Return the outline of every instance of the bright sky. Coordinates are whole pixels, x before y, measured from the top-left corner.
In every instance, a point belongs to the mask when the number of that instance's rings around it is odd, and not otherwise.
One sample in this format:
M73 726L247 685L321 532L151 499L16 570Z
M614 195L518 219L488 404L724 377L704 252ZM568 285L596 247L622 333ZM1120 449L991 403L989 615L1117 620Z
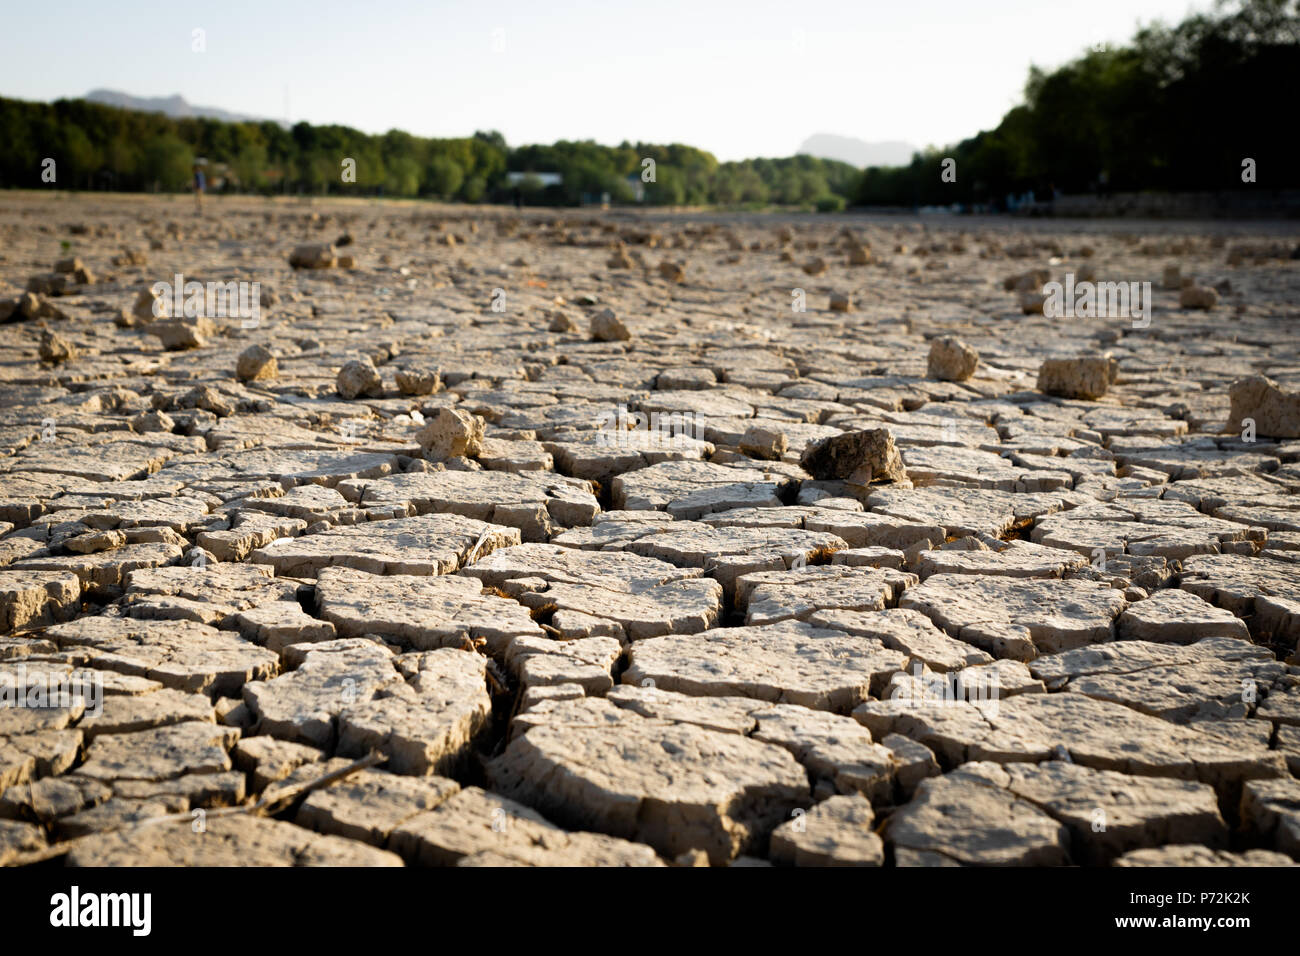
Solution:
M1020 98L1029 65L1057 66L1097 43L1126 41L1140 22L1176 22L1191 10L1207 10L1208 0L789 0L531 0L346 0L221 0L199 3L170 0L66 0L62 2L6 3L0 22L0 95L31 100L81 96L99 86L146 97L180 94L190 103L275 118L289 119L348 125L372 133L397 127L424 136L459 136L496 128L513 144L579 139L686 143L709 150L722 160L793 154L806 137L820 131L872 141L903 140L917 146L950 144L995 124ZM206 52L192 52L192 31L205 30Z

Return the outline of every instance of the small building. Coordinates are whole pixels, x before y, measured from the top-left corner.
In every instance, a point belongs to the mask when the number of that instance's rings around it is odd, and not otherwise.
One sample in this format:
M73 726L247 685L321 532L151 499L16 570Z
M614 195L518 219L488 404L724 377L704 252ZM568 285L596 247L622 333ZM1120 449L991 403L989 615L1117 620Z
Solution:
M645 185L640 172L634 172L627 175L626 181L633 195L634 201L638 203L644 202L645 196Z
M512 188L518 186L527 179L537 180L543 188L562 185L563 181L563 174L552 172L506 172L506 184Z

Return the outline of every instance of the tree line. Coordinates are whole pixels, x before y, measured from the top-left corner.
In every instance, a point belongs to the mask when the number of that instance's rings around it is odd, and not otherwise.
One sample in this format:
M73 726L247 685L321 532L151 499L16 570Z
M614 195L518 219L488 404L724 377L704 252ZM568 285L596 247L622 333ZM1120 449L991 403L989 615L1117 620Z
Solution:
M1300 89L1300 0L1250 0L1218 6L1216 13L1192 15L1173 27L1156 24L1140 29L1128 45L1093 49L1052 72L1031 69L1022 103L1009 111L997 127L943 150L929 148L903 167L866 169L855 197L856 204L908 206L960 204L1003 205L1007 196L1144 191L1219 191L1252 187L1282 189L1300 187L1300 167L1293 154L1296 91ZM1254 160L1254 175L1243 179L1247 159ZM948 182L944 178L945 160L954 160Z
M315 126L301 121L288 128L274 121L232 122L131 111L81 100L60 100L47 104L0 98L0 187L36 188L52 183L46 159L54 159L52 182L60 188L176 192L190 188L195 159L208 160L208 180L215 191L268 194L363 195L479 202L512 200L516 190L531 204L576 205L585 201L641 201L655 205L711 204L759 206L774 203L842 208L857 188L860 171L849 164L807 156L720 163L712 154L689 146L622 143L614 148L589 141L508 147L500 132L478 132L468 138L432 139L396 130L376 135L337 125ZM543 173L560 173L561 183L547 185ZM507 170L527 174L514 183L507 179Z
M176 192L189 188L195 159L208 159L210 186L218 191L271 194L364 195L477 202L523 200L535 205L570 205L603 200L661 205L796 206L833 210L849 205L1002 205L1009 195L1145 190L1218 190L1243 186L1242 161L1254 160L1259 182L1270 188L1300 187L1300 165L1290 160L1295 92L1300 86L1300 0L1237 0L1168 28L1160 23L1140 29L1128 45L1093 49L1054 71L1031 68L1023 100L996 127L945 149L928 148L903 167L858 169L846 163L803 155L720 163L712 154L690 146L628 143L610 147L587 141L509 147L500 132L476 132L471 138L422 138L399 130L370 135L345 126L223 121L130 111L80 100L37 103L0 98L0 186Z

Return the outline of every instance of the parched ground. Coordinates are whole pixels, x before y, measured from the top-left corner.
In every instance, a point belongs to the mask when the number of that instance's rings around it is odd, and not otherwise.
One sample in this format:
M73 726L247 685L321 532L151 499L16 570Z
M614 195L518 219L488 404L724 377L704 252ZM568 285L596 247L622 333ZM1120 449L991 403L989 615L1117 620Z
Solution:
M1294 227L488 210L408 204L209 199L201 217L190 198L81 197L0 194L0 696L0 828L0 863L251 865L1294 865L1300 850L1300 265ZM1150 320L1043 317L1035 293L1065 277L1154 283ZM155 315L149 286L184 280L261 283L259 317ZM103 689L103 699L45 700L13 690L72 675ZM834 437L881 428L892 436L902 470L875 432L868 472Z

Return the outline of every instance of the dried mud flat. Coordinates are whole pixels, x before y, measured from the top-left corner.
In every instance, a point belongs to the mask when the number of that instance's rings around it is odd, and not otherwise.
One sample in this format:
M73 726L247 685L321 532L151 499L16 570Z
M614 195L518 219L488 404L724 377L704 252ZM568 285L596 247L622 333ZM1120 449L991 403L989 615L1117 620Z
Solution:
M87 680L94 700L10 696L0 711L0 862L84 865L1294 865L1300 854L1300 369L1300 271L1294 229L1226 227L479 210L411 205L211 200L200 218L188 199L49 198L0 195L0 689ZM1035 292L1069 272L1079 281L1152 281L1151 319L1043 317ZM149 286L180 276L197 282L258 282L259 316L155 316Z

